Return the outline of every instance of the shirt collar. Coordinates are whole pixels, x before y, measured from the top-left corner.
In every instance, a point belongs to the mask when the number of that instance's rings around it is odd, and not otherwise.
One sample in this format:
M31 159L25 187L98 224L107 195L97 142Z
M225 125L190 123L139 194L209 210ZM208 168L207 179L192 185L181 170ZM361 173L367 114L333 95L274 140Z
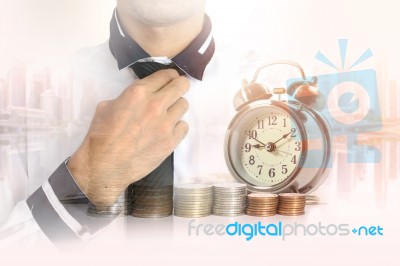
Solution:
M202 80L205 69L214 54L215 49L215 45L212 33L212 24L210 18L205 14L204 22L202 30L196 38L180 53L170 60L184 72L197 80ZM110 24L110 34L109 47L118 64L118 68L121 70L132 65L138 61L151 57L142 47L127 34L123 27L119 22L116 10L115 9Z

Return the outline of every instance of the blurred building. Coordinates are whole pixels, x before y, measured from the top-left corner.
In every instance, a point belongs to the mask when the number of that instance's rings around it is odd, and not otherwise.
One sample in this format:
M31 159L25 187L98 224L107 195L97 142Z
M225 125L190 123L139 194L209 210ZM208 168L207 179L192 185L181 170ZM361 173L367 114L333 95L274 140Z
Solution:
M40 98L43 93L50 87L50 72L48 69L40 70L30 69L27 74L27 82L26 86L27 96L27 107L32 108L40 108Z
M5 79L0 79L0 111L4 109L8 104L8 95L7 84Z
M26 67L23 65L17 65L13 67L9 70L8 77L8 93L9 105L12 106L16 106L21 107L26 106Z

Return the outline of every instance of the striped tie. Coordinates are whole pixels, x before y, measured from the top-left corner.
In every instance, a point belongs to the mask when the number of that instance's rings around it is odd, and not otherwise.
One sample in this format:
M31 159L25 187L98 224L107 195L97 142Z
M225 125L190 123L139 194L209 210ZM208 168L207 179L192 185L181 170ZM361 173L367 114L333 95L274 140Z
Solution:
M140 180L132 184L128 189L128 198L133 199L129 202L134 205L131 208L131 215L139 217L164 217L172 214L172 196L173 192L174 176L173 153L172 153L152 172ZM150 61L144 62L137 62L131 66L136 75L141 79L150 75L157 71L165 69L176 69L181 75L185 73L177 67L174 63L166 64ZM147 204L143 204L143 202L148 202Z
M173 153L167 157L161 165L148 175L140 181L144 181L147 183L155 186L162 185L162 186L167 185L173 185ZM167 69L175 69L182 74L184 73L173 63L165 64L153 61L145 61L141 62L139 61L132 65L131 67L139 79L144 78L160 70Z
M139 79L145 78L146 77L160 70L167 69L173 69L177 70L180 75L184 74L182 70L175 65L174 63L167 64L151 61L148 62L137 62L131 66L131 67Z

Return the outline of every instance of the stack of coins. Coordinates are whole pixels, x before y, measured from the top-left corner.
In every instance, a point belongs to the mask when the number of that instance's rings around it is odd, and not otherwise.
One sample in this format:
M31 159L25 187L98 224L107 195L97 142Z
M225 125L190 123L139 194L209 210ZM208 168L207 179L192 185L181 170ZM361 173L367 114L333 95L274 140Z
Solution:
M247 200L246 213L247 215L256 216L261 216L263 217L276 215L277 211L278 203L278 195L274 194L266 193L252 193L248 195L247 196Z
M131 205L131 201L129 197L127 192L123 192L119 197L115 203L111 206L95 206L93 203L89 202L87 211L88 215L95 216L107 217L111 217L119 215L127 215L130 213Z
M216 215L223 216L235 216L244 214L246 202L246 196L247 194L246 185L241 183L222 183L213 185L213 202L212 213Z
M172 215L173 207L173 185L168 185L156 186L148 184L144 182L131 184L129 188L129 193L132 200L132 206L131 215L136 217L145 218L159 218L168 216Z
M290 216L294 216L303 215L305 212L306 198L305 194L295 193L283 193L279 194L279 200L278 213L282 215Z
M213 199L212 194L212 185L196 184L183 184L175 186L174 191L174 214L181 217L194 218L207 216L211 214L212 202Z

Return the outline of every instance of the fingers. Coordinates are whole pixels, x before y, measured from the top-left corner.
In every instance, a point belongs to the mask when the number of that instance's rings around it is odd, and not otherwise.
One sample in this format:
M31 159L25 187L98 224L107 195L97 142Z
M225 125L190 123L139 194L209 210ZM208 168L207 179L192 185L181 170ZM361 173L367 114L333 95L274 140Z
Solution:
M186 99L184 98L180 98L167 110L167 114L170 120L172 125L175 125L189 109L189 105Z
M182 141L187 134L189 129L187 122L183 121L179 121L176 125L174 129L174 136L173 134L174 141L176 144L177 145Z
M160 104L162 109L166 110L188 91L190 83L186 77L180 76L176 70L172 69L168 69L166 70L161 70L141 80L136 81L121 93L118 99L132 105L136 105L140 103L148 102L154 100L158 101Z
M188 126L187 122L181 120L183 115L188 111L189 105L186 99L184 98L179 98L167 111L167 120L172 129L172 133L171 138L172 136L173 150L180 143L187 134L188 130Z
M185 77L181 76L179 77L174 79L169 83L157 92L156 91L156 95L162 99L163 99L164 104L167 108L167 110L171 106L188 91L190 85L189 80Z

